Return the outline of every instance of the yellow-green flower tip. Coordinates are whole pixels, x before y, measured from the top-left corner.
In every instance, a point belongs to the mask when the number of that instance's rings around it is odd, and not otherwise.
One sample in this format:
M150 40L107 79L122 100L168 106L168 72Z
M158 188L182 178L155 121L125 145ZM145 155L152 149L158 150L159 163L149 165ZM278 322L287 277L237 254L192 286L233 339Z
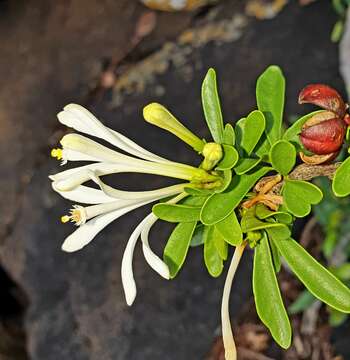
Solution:
M211 162L216 162L220 161L223 156L223 152L222 147L221 145L213 142L212 142L205 144L202 153L205 159Z

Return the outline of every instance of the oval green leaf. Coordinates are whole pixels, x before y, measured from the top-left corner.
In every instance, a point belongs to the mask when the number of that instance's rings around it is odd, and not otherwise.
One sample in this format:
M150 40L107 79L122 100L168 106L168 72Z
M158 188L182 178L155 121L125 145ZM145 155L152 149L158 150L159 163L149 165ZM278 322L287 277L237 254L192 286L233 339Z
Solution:
M194 231L196 227L197 222L189 222L187 223L179 223L175 228L171 234L168 240L164 250L163 257L164 261L169 268L170 278L174 278L184 263Z
M199 220L200 216L201 207L196 207L192 206L175 204L160 203L153 206L152 211L159 219L170 222L191 222Z
M311 256L302 246L292 239L276 241L274 242L291 269L310 292L316 297L333 308L346 313L350 313L350 289L348 288L324 267Z
M204 258L205 264L210 275L214 277L218 277L222 273L223 267L223 261L217 249L215 242L215 234L213 226L206 226L204 233Z
M264 132L265 128L265 119L264 115L261 111L255 110L248 115L243 124L242 129L242 137L241 146L244 150L247 155L250 156L259 141L261 136Z
M332 188L334 193L337 197L344 197L349 195L350 193L350 157L348 157L341 165L336 171L333 180L332 184Z
M285 91L285 80L281 70L278 66L271 65L267 68L257 80L256 89L256 96L258 108L264 114L266 121L266 127L265 131L271 145L272 145L281 138L282 132L282 122L284 105Z
M305 181L297 180L286 180L283 189L283 196L284 204L290 213L291 213L297 217L304 217L311 212L311 205L317 204L321 201L323 197L323 193L318 187L311 183Z
M253 290L257 312L261 320L269 329L276 342L282 347L286 349L290 346L291 340L292 332L288 316L284 306L276 276L270 250L266 234L261 240L259 245L255 248L253 274Z
M292 170L295 165L296 159L296 150L293 144L285 140L282 140L275 142L270 151L270 158L272 165L276 171L283 175L287 175Z
M256 216L260 219L264 220L272 217L276 219L278 221L284 224L288 224L292 223L293 219L292 215L289 213L281 211L272 211L265 206L264 204L260 203L256 205Z
M222 159L218 164L216 168L218 170L228 170L234 167L238 160L239 156L238 152L237 151L233 146L227 145L223 144L225 145L222 145L224 154Z
M214 237L215 246L222 260L227 260L228 252L228 244L220 233L214 225L213 235Z
M227 217L239 204L259 179L272 169L269 167L262 167L253 173L240 176L238 175L233 177L232 181L228 188L223 192L214 194L207 199L202 208L200 217L203 224L209 225L213 225Z
M227 123L225 126L223 136L223 144L234 146L235 144L235 133L233 128L231 124Z
M223 134L224 130L223 125L223 121L221 109L220 102L217 89L216 74L214 69L210 68L207 73L204 79L202 86L202 104L206 121L209 129L213 138L216 143L223 144Z
M242 243L243 237L242 231L236 215L234 210L226 217L226 218L215 224L215 226L218 231L223 237L225 241L231 245L236 246Z
M193 234L190 244L191 247L196 247L204 244L204 238L203 233L204 235L204 230L205 226L202 224L198 224L200 225L197 225Z

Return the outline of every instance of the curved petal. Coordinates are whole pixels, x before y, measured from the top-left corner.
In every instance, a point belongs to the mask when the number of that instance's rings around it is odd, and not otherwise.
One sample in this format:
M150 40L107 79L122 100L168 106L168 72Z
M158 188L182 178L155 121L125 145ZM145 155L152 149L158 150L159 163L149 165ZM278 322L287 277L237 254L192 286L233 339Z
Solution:
M135 280L133 274L133 255L136 243L147 221L147 216L135 229L131 235L128 241L123 255L121 269L121 277L124 291L127 304L130 306L132 305L136 297L137 292Z
M141 233L142 246L145 259L152 269L156 271L160 275L164 278L168 280L170 279L170 274L168 266L150 249L148 237L151 228L155 223L159 219L152 213L145 218L146 220Z
M64 198L70 200L74 202L85 204L99 204L104 203L111 202L115 201L115 198L109 196L101 190L96 189L81 185L74 189L70 191L59 191L56 187L54 181L52 184L52 188Z
M116 189L104 183L96 173L90 170L90 179L94 181L107 196L118 199L146 199L162 195L166 197L178 194L178 193L182 192L187 183L174 185L154 190L146 191L125 191Z
M237 360L237 353L234 339L230 320L229 307L229 301L232 284L234 276L245 247L245 245L239 245L236 249L231 262L227 275L225 282L222 300L221 312L222 328L222 334L225 351L225 360Z
M162 158L146 150L131 140L121 134L106 127L89 111L80 105L74 104L70 104L64 107L64 111L61 111L57 116L60 122L65 125L83 133L98 137L107 141L118 148L138 157L149 160L159 162L168 162L168 160Z

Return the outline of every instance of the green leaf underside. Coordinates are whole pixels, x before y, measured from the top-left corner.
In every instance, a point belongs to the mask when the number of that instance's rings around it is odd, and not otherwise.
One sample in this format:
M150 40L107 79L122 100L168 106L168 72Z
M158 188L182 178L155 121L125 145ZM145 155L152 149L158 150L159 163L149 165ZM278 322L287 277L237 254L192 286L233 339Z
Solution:
M262 161L262 159L261 158L257 159L247 158L243 158L239 159L234 170L235 171L237 175L242 175L250 171Z
M245 120L242 125L242 137L241 146L245 151L248 156L250 156L258 142L265 129L265 118L262 112L257 110L250 113Z
M189 222L185 223L179 223L175 228L171 234L168 240L164 250L163 258L165 262L169 268L171 278L174 278L184 263L188 250L194 231L196 227L197 222Z
M223 267L223 261L216 247L215 240L215 234L213 226L206 226L204 233L204 258L205 264L210 275L214 277L218 277L222 273Z
M233 146L227 145L223 144L225 145L222 145L224 151L224 155L222 159L218 164L216 168L218 170L228 170L234 167L238 160L239 156L238 152L237 151Z
M228 216L219 222L215 224L215 226L219 233L221 234L225 241L231 245L235 246L239 245L242 241L243 240L243 236L241 228L236 215L235 211L232 211Z
M198 224L200 225L197 225L193 234L190 244L191 247L196 247L204 244L204 238L203 233L204 235L204 230L205 226L202 224Z
M202 86L202 103L205 117L208 127L215 142L221 144L223 143L223 131L224 133L223 121L220 103L219 97L217 89L216 74L214 69L210 68L207 73L204 79Z
M285 140L280 140L275 143L272 147L270 151L270 159L272 164L276 171L283 175L287 175L293 168L295 164L296 160L296 150L294 146L289 142Z
M333 308L346 313L350 313L350 290L325 268L319 263L300 245L294 239L287 239L289 240L275 241L277 247L291 269L310 292L316 297Z
M253 274L253 290L257 312L261 320L269 329L273 337L278 344L285 349L289 347L291 342L292 331L287 313L283 303L273 264L268 241L265 234L261 240L259 245L255 248Z
M320 111L315 111L306 115L302 116L301 118L294 122L292 126L289 127L286 131L283 136L283 139L294 143L299 143L299 135L301 131L302 127L306 121L316 114L325 111L323 110L318 110Z
M314 302L318 301L319 300L313 296L308 290L304 290L293 303L289 306L288 311L291 314L296 314L301 312L305 310L311 306Z
M234 146L235 144L235 134L233 126L231 124L227 123L225 126L223 136L223 144Z
M341 165L336 171L332 184L332 188L335 195L339 197L344 197L349 195L350 193L350 157L348 157Z
M323 196L322 191L316 186L308 182L299 180L287 180L284 185L283 190L283 194L284 204L289 211L290 212L297 217L304 217L311 212L311 205L317 204L322 200Z
M199 221L200 215L201 207L197 207L184 205L174 204L167 204L161 203L153 206L152 211L159 219L170 222L188 222Z
M222 260L227 260L228 252L228 244L220 233L214 225L214 230L213 230L215 246Z
M263 167L250 174L246 174L242 176L237 175L233 177L232 181L228 188L222 193L214 194L207 199L202 208L201 215L200 215L202 223L208 225L213 225L222 220L232 212L237 207L255 183L271 169L270 167Z
M269 209L264 205L260 203L261 204L257 204L255 212L257 217L262 220L267 219L271 217L273 217L280 222L285 224L289 224L292 223L293 219L292 215L286 212L280 211L272 211Z
M258 77L256 88L256 96L258 108L264 114L266 121L266 127L265 131L271 145L272 145L281 138L284 103L285 91L285 80L281 70L278 66L269 66L259 78Z

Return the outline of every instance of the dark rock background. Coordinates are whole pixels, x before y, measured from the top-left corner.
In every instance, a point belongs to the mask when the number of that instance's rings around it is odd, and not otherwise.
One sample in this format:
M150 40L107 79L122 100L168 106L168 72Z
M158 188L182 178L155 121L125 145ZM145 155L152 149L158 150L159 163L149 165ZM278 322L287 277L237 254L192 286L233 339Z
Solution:
M226 121L234 122L255 108L255 82L258 75L271 63L281 65L287 78L286 122L289 115L301 114L308 110L297 105L297 93L304 85L311 82L325 82L343 91L343 84L339 75L337 46L330 41L330 33L336 18L328 1L321 0L304 8L293 0L273 19L261 22L244 14L244 1L222 1L218 6L195 13L177 14L157 14L156 29L130 52L130 39L135 31L135 23L146 9L137 2L128 0L0 1L0 152L1 156L0 179L0 264L4 271L0 279L1 299L0 320L11 339L7 343L0 334L0 359L69 360L110 360L204 359L220 326L220 305L224 276L217 280L210 278L204 269L200 249L191 250L183 270L175 281L164 282L147 267L139 248L136 252L134 266L139 293L135 304L131 309L125 305L120 276L120 267L123 251L130 233L149 209L138 210L106 228L92 244L79 253L69 254L61 252L60 245L73 228L59 224L59 217L70 207L70 203L61 199L51 190L47 175L59 170L58 164L48 156L51 149L66 130L58 125L55 115L67 102L83 103L108 125L122 132L150 150L178 161L195 163L199 160L175 138L142 121L141 108L150 101L157 101L166 105L193 130L202 136L209 136L203 120L199 94L201 81L208 67L214 66L218 73L221 98ZM250 276L251 256L246 254L233 288L231 301L233 318L240 313L240 308L251 296ZM99 77L105 63L111 57L122 59L116 85L97 99L89 96ZM153 188L166 183L162 179L132 175L115 180L121 186L132 189ZM199 34L211 24L211 36L216 26L227 25L212 41L182 41L180 36L183 32ZM159 225L153 231L152 244L160 253L170 229L165 225ZM127 85L120 87L119 78Z

